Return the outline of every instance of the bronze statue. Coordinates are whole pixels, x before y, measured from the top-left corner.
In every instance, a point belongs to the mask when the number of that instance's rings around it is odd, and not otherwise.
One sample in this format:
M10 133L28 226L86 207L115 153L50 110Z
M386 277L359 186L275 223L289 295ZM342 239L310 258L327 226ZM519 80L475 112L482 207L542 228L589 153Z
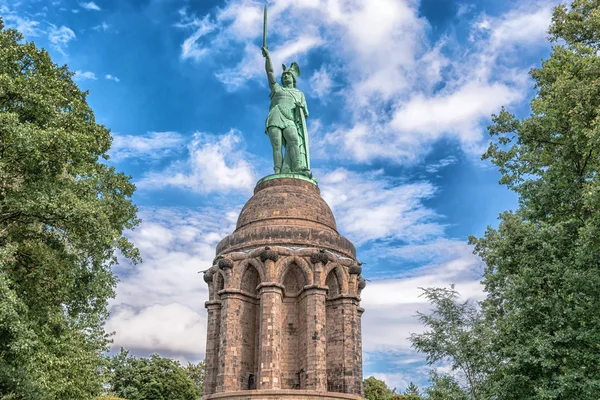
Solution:
M283 65L283 72L281 76L281 86L276 80L268 49L266 45L266 25L267 17L265 4L264 13L263 40L262 53L266 60L265 67L270 88L270 94L271 102L268 116L266 122L266 130L271 142L273 153L274 170L275 174L290 173L298 173L311 177L308 144L308 138L305 118L309 116L304 93L296 88L296 78L300 76L300 71L297 63L293 62L289 68ZM285 157L282 153L285 148Z

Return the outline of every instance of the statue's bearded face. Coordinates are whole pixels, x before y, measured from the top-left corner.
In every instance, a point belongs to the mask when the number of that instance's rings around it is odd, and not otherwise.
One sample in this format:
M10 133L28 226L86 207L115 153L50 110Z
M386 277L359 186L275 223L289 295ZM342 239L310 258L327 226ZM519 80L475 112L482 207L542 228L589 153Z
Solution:
M291 73L287 72L284 72L281 77L282 83L284 87L293 87L294 81L294 79Z

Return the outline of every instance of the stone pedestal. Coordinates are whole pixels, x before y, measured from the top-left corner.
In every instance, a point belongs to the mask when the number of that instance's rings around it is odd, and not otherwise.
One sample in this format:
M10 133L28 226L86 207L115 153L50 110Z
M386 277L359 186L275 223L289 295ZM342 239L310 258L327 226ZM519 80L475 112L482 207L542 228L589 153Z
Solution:
M258 183L253 196L241 211L235 231L219 243L214 264L203 276L209 287L206 370L204 399L274 400L279 399L360 399L362 394L362 358L360 293L365 284L353 245L338 233L333 213L322 198L316 184L307 180L275 177Z

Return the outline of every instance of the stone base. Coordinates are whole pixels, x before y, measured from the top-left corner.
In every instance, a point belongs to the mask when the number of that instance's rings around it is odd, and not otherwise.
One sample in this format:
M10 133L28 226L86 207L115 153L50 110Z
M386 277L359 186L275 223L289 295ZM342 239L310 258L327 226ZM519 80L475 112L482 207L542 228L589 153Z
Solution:
M277 390L249 390L234 392L218 393L202 397L202 400L224 399L231 400L365 400L361 397L356 395L332 392L322 392L302 390L291 390L279 389Z

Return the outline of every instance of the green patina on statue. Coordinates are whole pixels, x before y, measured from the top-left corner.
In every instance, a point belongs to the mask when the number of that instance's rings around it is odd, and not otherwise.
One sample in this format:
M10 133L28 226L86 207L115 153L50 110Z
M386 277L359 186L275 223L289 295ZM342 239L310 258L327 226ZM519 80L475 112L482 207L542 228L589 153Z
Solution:
M281 78L281 85L277 83L266 42L266 32L267 10L265 4L264 13L263 40L262 53L266 60L265 67L270 88L270 94L271 102L268 116L266 122L266 130L271 142L273 153L274 170L275 174L299 174L311 178L308 138L308 133L306 127L306 119L308 112L305 97L302 91L296 89L296 78L300 76L300 70L297 63L293 62L289 68L283 65L283 72ZM282 153L285 148L285 157Z

